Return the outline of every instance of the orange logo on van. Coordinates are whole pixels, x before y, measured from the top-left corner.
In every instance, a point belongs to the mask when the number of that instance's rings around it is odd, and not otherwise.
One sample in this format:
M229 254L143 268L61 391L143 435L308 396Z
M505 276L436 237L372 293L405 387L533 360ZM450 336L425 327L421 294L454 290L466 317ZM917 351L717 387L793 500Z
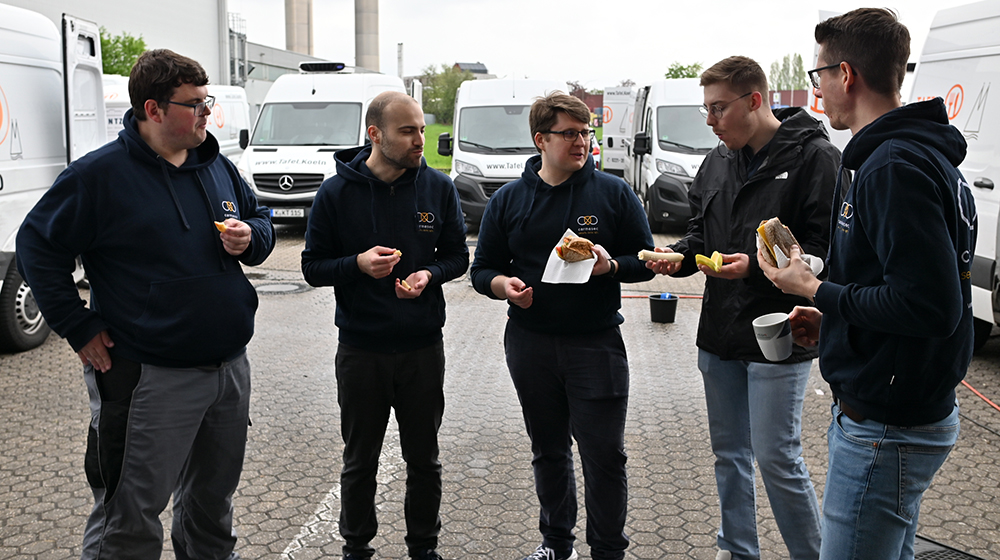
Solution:
M949 91L944 100L949 120L956 118L961 110L964 102L964 90L960 84L955 84Z
M2 87L0 87L0 144L3 144L8 134L9 128L9 121L8 117L9 109L5 94Z
M216 125L220 129L224 127L225 122L225 118L223 109L221 104L216 104L212 109L212 116Z
M613 113L611 108L607 106L603 106L603 123L606 124L611 122Z
M809 109L814 112L820 114L824 114L825 112L821 104L821 98L814 95L813 98L813 102Z

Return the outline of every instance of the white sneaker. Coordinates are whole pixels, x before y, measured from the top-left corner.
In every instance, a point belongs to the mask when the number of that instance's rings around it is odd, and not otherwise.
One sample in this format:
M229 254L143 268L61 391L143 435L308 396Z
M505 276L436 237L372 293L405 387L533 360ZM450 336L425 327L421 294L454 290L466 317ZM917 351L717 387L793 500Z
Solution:
M524 558L523 560L577 560L578 556L576 550L571 548L569 555L559 557L554 549L539 545L535 551L530 555Z
M720 550L717 554L716 559L714 560L732 560L732 554L730 551L724 550Z

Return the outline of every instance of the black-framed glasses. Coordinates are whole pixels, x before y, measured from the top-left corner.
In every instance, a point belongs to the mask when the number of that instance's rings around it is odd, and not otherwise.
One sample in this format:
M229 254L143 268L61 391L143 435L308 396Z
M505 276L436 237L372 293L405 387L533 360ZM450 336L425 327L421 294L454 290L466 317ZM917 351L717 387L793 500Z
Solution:
M215 96L206 96L205 100L196 104L192 104L172 101L168 101L165 103L179 105L194 108L194 113L196 117L204 116L206 112L210 112L213 108L215 103Z
M723 116L726 108L733 103L755 93L752 91L739 96L739 97L721 105L713 104L710 108L702 105L699 109L703 117L707 118L709 114L713 115L716 119L721 119Z
M542 131L542 133L555 134L561 135L566 142L574 142L578 136L582 136L585 141L589 141L594 132L594 131L588 128L580 131L568 129L561 131L550 130L546 131Z
M844 62L837 62L839 63L832 64L806 71L812 86L815 89L820 89L821 81L819 73L824 70L835 68L840 66Z

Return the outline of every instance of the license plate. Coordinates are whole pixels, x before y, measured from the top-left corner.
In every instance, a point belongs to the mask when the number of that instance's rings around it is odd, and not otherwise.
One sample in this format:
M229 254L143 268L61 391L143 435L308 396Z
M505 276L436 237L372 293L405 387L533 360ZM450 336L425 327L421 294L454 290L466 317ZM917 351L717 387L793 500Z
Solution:
M271 217L303 218L305 215L305 209L301 208L271 208Z

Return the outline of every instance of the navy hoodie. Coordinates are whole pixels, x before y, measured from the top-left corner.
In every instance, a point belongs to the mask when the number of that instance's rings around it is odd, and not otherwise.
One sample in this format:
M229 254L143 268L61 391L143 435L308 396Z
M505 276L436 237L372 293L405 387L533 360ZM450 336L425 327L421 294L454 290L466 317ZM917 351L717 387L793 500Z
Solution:
M911 426L932 423L947 417L955 405L955 387L964 377L972 356L973 328L970 272L976 237L976 213L972 193L956 166L965 158L966 144L960 132L950 125L943 102L940 98L891 110L858 132L844 150L843 167L856 170L854 181L838 211L833 214L828 280L821 285L814 301L823 314L820 341L820 367L834 394L866 417L889 425Z
M302 254L302 271L307 282L314 286L334 286L337 304L335 320L341 342L351 347L380 352L404 352L426 347L441 339L446 314L442 284L463 274L470 264L465 235L466 231L456 188L447 176L427 166L423 159L420 168L408 170L390 185L373 176L365 163L371 152L370 145L339 152L335 155L337 175L324 181L315 198L308 223L305 249ZM395 248L403 254L387 278L375 279L362 272L357 263L357 256L375 246ZM403 279L421 268L433 274L430 283L416 299L399 299L395 293L395 279Z
M239 264L259 265L273 250L274 236L267 208L262 208L229 159L220 156L218 143L210 133L179 168L165 161L143 141L129 109L118 138L69 165L28 215L17 236L17 263L49 325L78 351L103 330L107 330L119 355L138 362L167 367L187 367L209 364L239 356L252 336L258 299ZM227 254L213 222L235 217L252 227L251 244L239 258ZM90 308L86 308L71 277L76 255L81 255L91 286Z
M481 224L475 258L471 271L473 285L478 292L495 299L490 283L498 275L518 278L533 289L533 303L527 310L509 303L508 317L527 330L555 334L568 334L592 332L620 325L624 320L618 311L621 306L620 282L640 282L652 279L654 275L637 257L638 251L654 247L644 210L638 198L621 179L596 170L592 158L566 181L556 186L547 185L538 175L541 165L541 155L535 155L527 161L521 178L500 188L489 200ZM566 228L603 246L620 266L614 278L608 274L592 277L585 284L545 284L541 279L547 260L554 248L561 240Z

